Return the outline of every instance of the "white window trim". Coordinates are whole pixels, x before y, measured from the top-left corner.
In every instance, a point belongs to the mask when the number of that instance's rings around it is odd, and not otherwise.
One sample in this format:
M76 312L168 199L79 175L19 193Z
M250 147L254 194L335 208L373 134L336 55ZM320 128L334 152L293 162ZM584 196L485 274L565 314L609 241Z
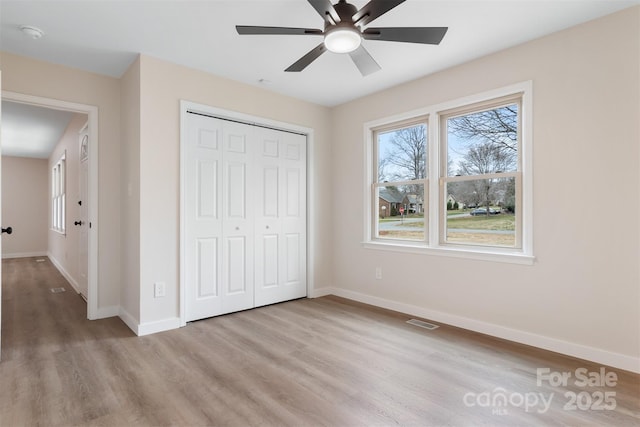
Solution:
M532 207L533 195L532 142L532 81L526 81L435 105L368 122L363 125L365 147L364 152L364 207L365 217L363 234L365 238L362 244L364 248L390 251L414 253L498 262L532 265L535 259L533 252L533 211ZM520 208L522 212L522 248L516 249L481 246L444 245L440 243L440 225L441 220L440 192L440 114L449 110L517 94L522 93L521 130L521 148L522 199ZM374 152L373 130L394 123L409 120L423 116L428 116L428 145L427 164L428 196L428 208L427 243L423 242L384 240L375 238L372 212L374 208L371 189L374 165L372 161Z
M56 232L65 235L66 233L66 177L66 150L51 169L52 190L51 199L51 229Z

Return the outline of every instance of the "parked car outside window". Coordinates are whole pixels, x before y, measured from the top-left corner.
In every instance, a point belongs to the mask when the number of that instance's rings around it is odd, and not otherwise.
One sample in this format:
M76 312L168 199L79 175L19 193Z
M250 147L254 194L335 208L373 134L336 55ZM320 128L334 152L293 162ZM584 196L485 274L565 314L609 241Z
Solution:
M472 210L469 215L476 216L483 215L487 215L487 209L485 208L479 208ZM494 214L498 214L501 212L498 210L496 210L492 208L489 208L489 214L494 215Z

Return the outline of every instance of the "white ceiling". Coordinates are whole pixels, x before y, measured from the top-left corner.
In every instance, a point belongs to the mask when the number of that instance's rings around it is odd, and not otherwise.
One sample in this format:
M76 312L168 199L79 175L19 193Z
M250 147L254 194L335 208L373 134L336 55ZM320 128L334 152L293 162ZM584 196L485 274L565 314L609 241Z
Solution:
M2 127L1 131L2 155L8 156L42 158L48 158L50 154L62 137L72 117L73 113L12 102L2 101Z
M449 30L439 46L365 40L364 45L381 66L383 70L363 78L348 56L327 52L301 73L286 73L282 71L322 41L319 36L239 36L235 30L235 24L322 28L323 20L306 0L216 0L58 1L19 1L1 0L1 49L14 53L116 77L120 77L137 55L141 53L253 85L263 85L270 90L326 106L333 106L470 60L640 3L640 0L409 0L372 22L369 26L448 26ZM19 25L32 25L42 29L46 36L34 41L19 31ZM353 0L355 6L362 7L367 1Z
M132 0L126 1L76 0L64 1L0 0L0 50L119 78L141 53L325 106L334 106L563 29L638 4L639 0L408 0L371 23L370 27L448 26L449 30L439 46L364 40L364 45L383 69L363 78L348 56L327 52L300 73L287 73L282 71L322 41L318 36L239 36L234 25L248 25L323 28L323 20L306 0ZM5 107L3 102L2 133L3 154L36 152L37 148L27 148L26 141L35 141L45 116L19 105ZM36 41L19 31L20 25L31 25L44 30L44 36ZM67 126L70 116L60 112L53 112L59 119L58 128ZM360 9L367 0L351 0ZM32 156L49 157L42 151ZM11 151L17 144L23 151ZM30 129L34 134L25 136Z

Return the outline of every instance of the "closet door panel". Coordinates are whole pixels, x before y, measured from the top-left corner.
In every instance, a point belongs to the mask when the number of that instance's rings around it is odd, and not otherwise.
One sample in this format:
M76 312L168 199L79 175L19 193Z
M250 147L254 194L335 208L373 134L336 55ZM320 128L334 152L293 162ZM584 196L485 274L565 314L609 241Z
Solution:
M265 296L277 291L281 277L279 258L281 240L279 218L281 210L280 203L280 137L278 133L270 130L260 129L256 141L255 166L257 179L256 186L259 190L256 194L255 238L256 248L255 271L256 275L255 290L255 298L256 306L264 305L269 303Z
M306 267L306 145L306 138L300 136L292 135L285 143L283 166L283 171L285 184L283 190L286 213L281 220L282 224L282 230L286 243L281 254L282 270L287 273L283 279L283 298L292 299L306 296L307 292Z
M301 237L299 233L290 233L286 235L286 255L284 260L286 263L286 274L285 285L295 285L301 281L300 256L302 251L301 244Z
M306 191L306 160L304 156L306 140L304 136L272 130L262 130L259 145L262 149L256 157L256 168L263 177L259 186L265 190L256 196L257 206L262 207L256 213L256 307L306 296L306 273L303 269L306 262L306 199L303 195Z
M232 162L227 162L226 174L225 178L226 192L227 196L225 200L226 220L247 220L246 206L247 200L247 184L246 180L247 172L246 163L237 161Z
M186 291L185 300L187 321L214 316L222 313L222 303L220 286L221 280L221 246L222 226L220 206L222 149L221 140L222 130L219 122L205 117L188 114L187 119L186 145L184 150L186 169L184 173L186 182L183 211L185 218L185 271Z
M299 168L289 168L285 170L286 209L285 210L287 217L299 219L300 215L301 205L300 207L301 193L302 189L300 187L300 183L301 179L300 175L301 171Z
M203 219L207 218L216 219L218 212L218 193L217 189L218 179L218 160L197 160L196 201L197 205L196 210L198 219Z
M275 234L264 234L262 240L262 259L260 260L263 266L260 270L262 278L262 286L265 288L269 288L278 286L279 270L278 256L279 252L279 235Z
M212 297L219 297L218 264L217 265L218 256L218 238L204 238L202 239L197 239L196 262L197 277L196 278L196 298L200 300Z
M260 193L257 206L261 211L262 217L277 220L279 213L279 207L278 203L279 195L279 173L277 165L265 165L262 170L262 192Z
M224 121L222 125L223 129L223 210L224 214L222 219L224 247L222 256L223 260L222 278L223 296L223 312L227 313L252 308L254 304L254 259L253 191L252 158L251 148L254 144L254 126L232 122Z

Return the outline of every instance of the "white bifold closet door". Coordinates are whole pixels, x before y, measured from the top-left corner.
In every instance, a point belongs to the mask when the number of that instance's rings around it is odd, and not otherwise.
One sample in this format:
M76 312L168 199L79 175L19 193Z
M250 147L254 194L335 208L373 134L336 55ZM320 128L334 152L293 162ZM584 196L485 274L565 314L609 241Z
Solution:
M255 168L257 176L255 202L255 307L306 296L306 143L306 138L301 135L262 128L258 132Z
M306 296L306 138L300 135L189 113L186 122L185 172L184 223L185 240L186 320L190 321Z

